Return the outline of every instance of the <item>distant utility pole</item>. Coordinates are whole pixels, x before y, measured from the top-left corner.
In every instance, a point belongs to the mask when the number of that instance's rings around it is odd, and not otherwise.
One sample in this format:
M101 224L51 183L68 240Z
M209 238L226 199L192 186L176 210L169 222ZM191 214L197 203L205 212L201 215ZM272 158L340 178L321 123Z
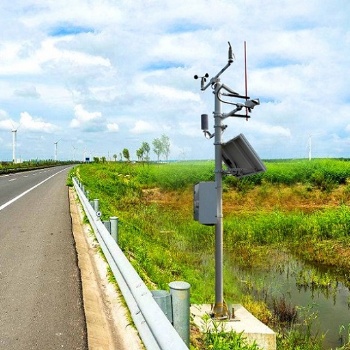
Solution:
M205 91L210 85L214 91L214 135L208 131L208 115L202 114L202 129L206 138L210 139L214 137L215 155L215 180L216 196L215 231L215 304L212 311L213 317L217 319L226 319L230 317L227 306L224 300L223 291L223 222L222 199L222 178L224 173L230 173L236 176L243 176L250 175L257 172L265 171L265 167L242 135L240 135L229 142L223 158L223 151L222 134L227 126L222 124L223 120L228 117L237 117L250 118L249 114L255 106L260 104L259 99L251 99L247 94L247 86L245 95L239 95L239 94L220 82L219 76L234 62L234 56L229 42L228 58L228 62L224 68L206 84L206 80L210 77L208 73L201 77L194 75L195 79L201 78L201 91ZM221 103L225 103L236 106L230 113L222 113L221 108ZM222 100L227 97L245 100L245 103L234 103ZM223 161L231 166L228 172L223 171L222 165ZM244 108L246 113L242 114L236 114ZM234 150L233 154L226 154L230 152ZM245 83L247 75L245 70Z

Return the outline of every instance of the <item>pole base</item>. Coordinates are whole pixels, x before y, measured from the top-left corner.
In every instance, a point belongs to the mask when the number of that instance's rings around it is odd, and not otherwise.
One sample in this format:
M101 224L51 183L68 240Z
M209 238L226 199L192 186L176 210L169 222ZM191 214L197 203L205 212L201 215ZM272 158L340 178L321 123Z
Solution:
M232 311L230 312L228 307L225 301L222 303L216 303L214 306L212 303L211 307L211 311L210 316L215 320L229 320L234 317Z

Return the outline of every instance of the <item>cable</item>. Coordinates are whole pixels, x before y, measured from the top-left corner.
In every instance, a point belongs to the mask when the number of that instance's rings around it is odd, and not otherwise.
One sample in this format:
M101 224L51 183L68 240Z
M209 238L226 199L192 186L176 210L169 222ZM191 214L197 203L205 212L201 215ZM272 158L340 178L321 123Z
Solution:
M225 101L220 98L219 94L220 90L224 87L221 86L219 90L217 91L216 96L220 102L227 104L236 106L237 108L238 106L238 104L236 103Z

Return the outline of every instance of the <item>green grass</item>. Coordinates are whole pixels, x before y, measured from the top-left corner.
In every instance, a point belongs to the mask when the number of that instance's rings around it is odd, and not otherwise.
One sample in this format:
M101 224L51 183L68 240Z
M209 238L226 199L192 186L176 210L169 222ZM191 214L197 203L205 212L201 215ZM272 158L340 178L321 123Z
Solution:
M185 280L191 284L191 303L212 303L214 287L214 228L202 225L193 220L192 205L193 185L200 181L212 181L214 177L214 162L183 162L164 164L145 164L111 163L81 165L74 171L90 192L90 199L99 198L101 210L105 219L111 216L119 216L119 244L135 268L151 289L168 289L168 283L175 280ZM224 177L224 205L234 205L233 209L226 208L224 223L224 244L225 254L231 255L239 250L243 263L254 262L254 258L263 247L267 249L281 245L309 261L314 261L327 265L335 265L339 268L349 268L349 259L341 259L349 241L350 223L349 194L350 162L343 160L328 160L277 162L266 162L268 172L241 179ZM304 329L294 329L280 340L279 349L319 349L319 341L306 337ZM244 296L232 271L230 259L226 259L224 267L225 297L228 302L244 300ZM293 200L303 205L295 209ZM328 205L332 197L332 206Z
M151 164L106 163L97 165L91 164L79 166L77 173L89 190L91 199L99 197L101 210L105 219L115 215L119 217L121 236L120 246L133 258L135 265L142 262L138 268L143 270L157 286L164 287L170 278L189 278L194 281L196 302L208 301L208 292L202 287L200 275L208 276L208 286L213 273L204 261L212 259L212 252L214 244L214 228L201 225L192 218L192 189L195 182L211 180L214 165L210 162L183 162L185 163ZM232 211L225 215L224 226L225 247L230 252L231 246L241 242L248 242L256 245L291 244L296 252L299 243L305 241L320 242L328 240L348 241L350 229L350 210L346 203L307 212L300 210L285 210L281 208L264 209L264 201L260 208L240 212ZM256 203L265 198L268 202L271 191L279 191L274 183L267 184L267 175L271 170L275 175L271 177L282 179L289 167L289 173L300 173L304 168L304 185L306 189L292 195L304 198L318 190L322 197L322 189L315 185L309 189L309 181L323 169L322 177L325 178L330 169L340 169L342 164L348 168L349 162L338 160L321 160L313 162L304 161L296 162L268 163L268 170L261 185L253 185L259 188L258 194L251 200ZM238 183L248 183L245 178L237 181L232 190L232 180L227 185L230 192L234 191L240 200L246 198L246 193ZM161 201L168 193L174 197L178 193L188 193L169 205ZM150 189L155 189L160 193L157 201L150 201L145 194ZM336 184L344 187L344 192L348 191L348 185ZM333 180L342 178L334 175ZM347 178L340 181L347 183ZM245 191L253 191L251 187ZM297 171L292 168L295 164ZM185 198L187 202L181 202Z

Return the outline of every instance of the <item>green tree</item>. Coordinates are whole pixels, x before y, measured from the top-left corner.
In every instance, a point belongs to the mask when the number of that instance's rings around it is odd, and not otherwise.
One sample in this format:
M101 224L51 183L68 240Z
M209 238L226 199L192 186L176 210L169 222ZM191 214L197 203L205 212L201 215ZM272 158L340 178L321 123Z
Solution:
M159 163L160 157L160 156L163 152L162 143L161 139L155 138L152 143L154 152L157 156L157 160Z
M117 160L117 156L118 158L117 154L114 154L113 156L115 163Z
M170 152L170 141L169 137L164 134L161 137L162 148L162 152L164 155L167 162Z
M144 153L143 156L144 156L144 160L149 161L150 159L150 146L147 142L143 142L141 147Z
M138 161L143 161L144 152L142 148L143 147L139 148L140 149L136 150L136 154Z
M128 149L126 148L124 148L122 152L124 158L129 162L130 162L130 154Z

